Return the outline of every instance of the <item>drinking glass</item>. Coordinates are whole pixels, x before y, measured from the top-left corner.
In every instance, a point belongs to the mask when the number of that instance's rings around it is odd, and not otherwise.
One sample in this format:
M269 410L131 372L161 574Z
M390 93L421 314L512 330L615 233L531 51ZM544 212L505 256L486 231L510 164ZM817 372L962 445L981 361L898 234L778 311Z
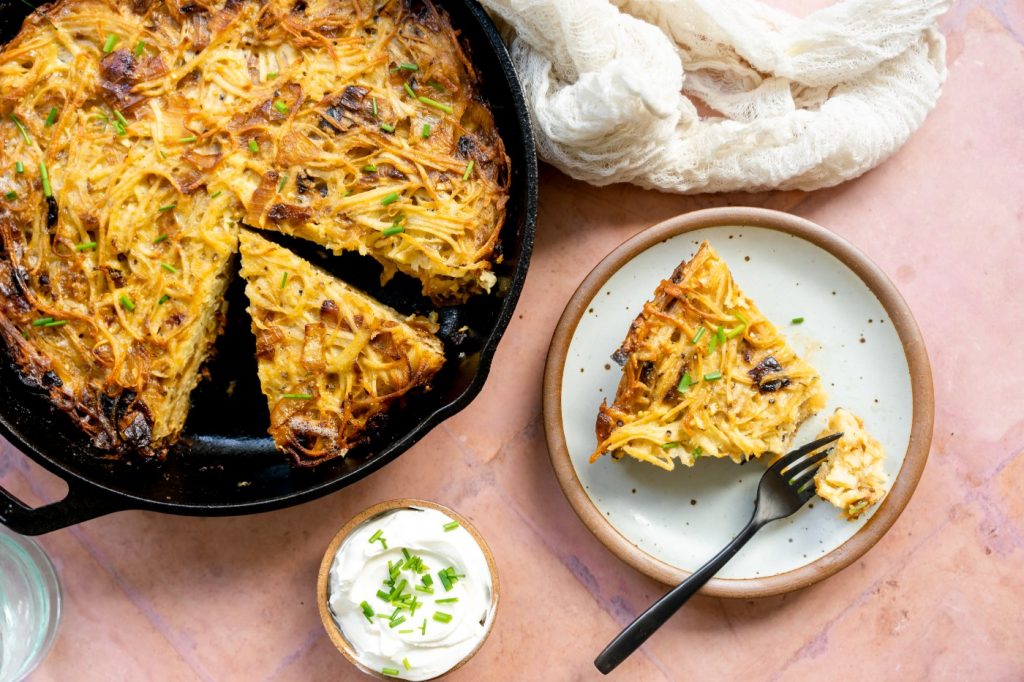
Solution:
M52 563L37 543L26 537L16 534L0 524L0 682L14 682L24 679L43 659L53 642L60 616L61 606L60 586Z

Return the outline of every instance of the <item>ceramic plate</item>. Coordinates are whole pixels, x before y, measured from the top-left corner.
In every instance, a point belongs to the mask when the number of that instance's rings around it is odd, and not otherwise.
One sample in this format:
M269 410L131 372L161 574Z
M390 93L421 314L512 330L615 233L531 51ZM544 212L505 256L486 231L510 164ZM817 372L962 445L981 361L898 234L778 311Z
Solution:
M616 249L584 281L565 310L550 348L545 379L545 420L550 453L560 484L580 517L605 545L634 567L663 582L678 583L723 547L748 522L764 464L755 460L739 466L729 460L702 460L693 469L681 466L670 472L627 458L617 462L607 457L588 463L595 446L594 422L600 402L614 397L621 369L609 358L663 277L694 254L701 241L708 240L729 266L740 287L782 331L796 351L819 371L829 398L826 410L807 421L798 432L797 443L812 440L835 408L844 406L863 418L868 429L885 447L890 488L885 499L856 521L846 521L833 506L817 498L790 518L767 525L704 589L706 594L737 597L768 596L811 584L843 568L865 552L891 526L908 501L924 467L931 438L933 405L930 371L921 336L904 301L886 276L855 248L823 228L790 215L761 209L712 209L678 217L647 230Z

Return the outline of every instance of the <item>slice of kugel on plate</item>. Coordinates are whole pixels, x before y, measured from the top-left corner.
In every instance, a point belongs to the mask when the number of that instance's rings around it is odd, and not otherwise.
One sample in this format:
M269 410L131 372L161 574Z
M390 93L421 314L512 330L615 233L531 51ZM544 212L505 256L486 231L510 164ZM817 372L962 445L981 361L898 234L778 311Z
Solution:
M256 338L259 378L270 407L270 432L278 448L292 456L299 465L310 465L345 454L362 440L371 421L409 391L427 385L444 363L443 346L435 334L438 326L424 317L403 315L323 271L288 250L244 229L240 236L242 260L241 273L245 280L253 331Z
M627 455L671 471L677 460L690 467L701 457L728 457L738 462L768 453L782 454L791 448L797 427L809 416L824 407L826 399L818 372L796 355L780 333L738 286L724 262L705 241L691 260L680 265L667 280L663 280L632 325L625 340L613 357L624 369L612 406L602 402L596 424L598 445L591 462L607 452L617 459Z

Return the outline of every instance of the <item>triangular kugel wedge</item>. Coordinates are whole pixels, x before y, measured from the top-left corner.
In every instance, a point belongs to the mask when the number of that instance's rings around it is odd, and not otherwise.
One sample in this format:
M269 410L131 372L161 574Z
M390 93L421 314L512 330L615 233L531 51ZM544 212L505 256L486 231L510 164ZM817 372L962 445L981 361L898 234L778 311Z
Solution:
M667 280L663 280L632 325L625 340L613 357L624 368L613 404L600 406L596 427L598 445L591 461L608 452L616 459L627 455L670 471L677 460L690 467L701 457L728 457L738 462L768 453L782 454L791 448L797 427L810 415L822 409L827 401L818 373L795 353L776 328L740 289L725 263L705 241L691 260L680 265Z
M271 422L269 431L279 449L292 456L299 465L312 465L345 454L363 439L368 424L410 390L427 385L444 363L443 346L434 334L438 327L425 317L403 315L323 271L289 251L245 229L240 236L242 260L241 273L245 280L253 331L256 338L259 379L269 404Z

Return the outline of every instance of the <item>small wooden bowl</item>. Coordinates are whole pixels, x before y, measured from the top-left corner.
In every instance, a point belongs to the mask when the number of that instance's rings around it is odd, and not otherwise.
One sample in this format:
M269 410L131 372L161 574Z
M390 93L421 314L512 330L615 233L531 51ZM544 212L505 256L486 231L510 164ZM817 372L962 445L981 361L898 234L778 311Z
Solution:
M459 523L473 538L484 554L491 576L491 611L496 612L499 599L499 582L496 565L492 552L481 535L467 519L449 508L433 502L412 498L400 498L379 503L368 508L347 522L330 542L326 550L320 567L317 584L317 602L323 626L335 647L357 668L369 675L382 679L391 680L396 678L384 676L380 671L369 668L360 662L351 645L344 636L333 617L329 605L329 574L336 555L343 542L366 521L393 510L416 507L428 508L441 512ZM433 679L437 679L460 668L473 658L487 640L493 627L494 618L492 617L488 629L476 647L453 667Z

